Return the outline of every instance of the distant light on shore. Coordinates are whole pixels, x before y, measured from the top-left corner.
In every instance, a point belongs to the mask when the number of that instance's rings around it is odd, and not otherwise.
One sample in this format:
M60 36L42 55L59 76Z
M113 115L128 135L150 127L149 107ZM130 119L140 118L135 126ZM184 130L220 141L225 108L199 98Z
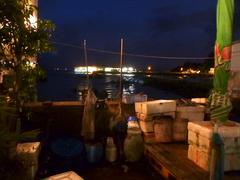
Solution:
M79 66L74 68L74 73L77 74L87 74L88 71L88 74L93 74L95 72L104 72L109 73L116 72L120 72L121 70L120 68L108 67L102 67L92 66L88 66L88 68L85 66ZM134 68L132 67L123 67L122 70L123 73L134 73L138 71Z
M190 68L185 70L184 71L182 67L181 69L181 73L184 74L200 74L201 72L201 71L197 69L197 70Z
M210 69L208 73L212 75L214 74L214 68L210 68Z

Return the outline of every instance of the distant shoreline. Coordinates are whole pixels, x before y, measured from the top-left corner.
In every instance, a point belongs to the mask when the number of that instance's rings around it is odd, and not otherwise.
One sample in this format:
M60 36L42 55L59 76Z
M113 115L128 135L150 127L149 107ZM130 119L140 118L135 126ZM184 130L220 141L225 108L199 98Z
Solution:
M212 80L210 79L205 80L207 81L200 80L197 82L191 82L185 79L174 79L158 77L154 76L156 77L146 77L144 80L144 85L147 86L151 86L159 89L168 91L173 92L182 96L185 98L204 97L208 97L213 85L212 84Z

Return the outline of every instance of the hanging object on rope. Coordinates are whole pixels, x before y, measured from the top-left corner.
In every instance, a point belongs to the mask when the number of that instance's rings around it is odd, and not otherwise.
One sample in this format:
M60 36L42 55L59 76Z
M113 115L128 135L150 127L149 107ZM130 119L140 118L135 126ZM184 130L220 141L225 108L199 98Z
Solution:
M84 138L86 140L93 140L95 137L95 106L97 99L94 93L91 89L88 89L88 91L86 99L84 103L84 110L82 122L82 129L81 134Z
M91 87L89 76L88 66L87 49L87 44L85 39L84 41L84 56L86 68L86 72L87 92L86 98L84 102L84 109L82 123L82 129L81 134L84 138L86 140L93 140L95 137L95 105L97 101L97 98Z

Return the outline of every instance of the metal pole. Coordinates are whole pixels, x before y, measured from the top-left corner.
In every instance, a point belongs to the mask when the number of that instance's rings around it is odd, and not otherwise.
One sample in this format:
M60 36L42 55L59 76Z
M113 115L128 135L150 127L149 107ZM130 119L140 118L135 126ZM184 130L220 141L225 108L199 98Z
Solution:
M123 38L121 38L120 53L120 113L122 116L122 101L123 89L122 74L123 59L123 45L124 41L123 43Z
M87 72L86 70L87 75L86 73L87 79L87 87L89 90L89 79L88 66L87 50L87 44L85 39L84 42L84 52L85 64Z
M216 170L217 162L217 158L220 158L216 156L218 155L217 154L216 145L213 144L211 150L210 166L210 170L209 175L210 175L209 179L211 180L215 180L216 172L217 174ZM216 133L218 133L218 124L219 123L215 122L213 130L213 134Z

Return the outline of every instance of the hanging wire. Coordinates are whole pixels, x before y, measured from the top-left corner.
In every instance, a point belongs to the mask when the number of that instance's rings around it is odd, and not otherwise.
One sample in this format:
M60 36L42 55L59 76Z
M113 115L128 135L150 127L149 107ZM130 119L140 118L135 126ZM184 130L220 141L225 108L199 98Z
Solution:
M154 59L177 60L199 60L214 59L214 57L184 57L166 56L159 56L149 55L137 54L129 53L125 53L122 55L132 57L147 58ZM112 51L100 49L92 48L88 48L88 51L103 53L108 54L114 55L118 55L119 57L120 53L118 52ZM72 44L61 42L51 41L51 43L58 45L60 45L74 48L83 49L84 49L84 47Z

